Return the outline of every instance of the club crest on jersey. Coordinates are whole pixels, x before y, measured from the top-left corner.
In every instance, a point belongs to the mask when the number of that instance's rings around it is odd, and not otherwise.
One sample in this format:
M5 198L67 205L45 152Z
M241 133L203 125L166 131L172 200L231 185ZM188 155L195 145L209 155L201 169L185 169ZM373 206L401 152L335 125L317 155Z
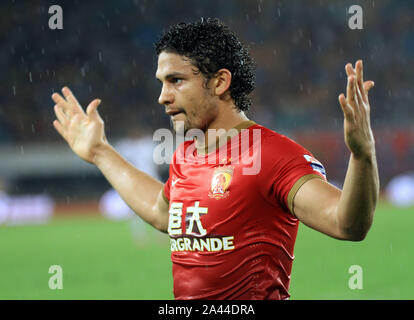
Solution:
M304 155L304 157L310 164L313 169L314 170L319 172L323 175L326 176L325 168L324 167L318 160L313 157L309 155Z
M232 179L233 173L233 168L231 167L219 167L214 171L210 187L209 194L208 194L210 198L219 199L220 199L228 197L229 193L228 189Z

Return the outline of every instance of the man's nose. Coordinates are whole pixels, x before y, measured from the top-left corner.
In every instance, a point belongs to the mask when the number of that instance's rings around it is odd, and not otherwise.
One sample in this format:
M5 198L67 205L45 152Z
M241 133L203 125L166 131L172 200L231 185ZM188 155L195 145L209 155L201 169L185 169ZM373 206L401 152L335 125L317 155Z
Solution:
M172 104L174 100L173 94L172 94L171 90L168 89L167 86L163 86L158 100L159 104L164 105Z

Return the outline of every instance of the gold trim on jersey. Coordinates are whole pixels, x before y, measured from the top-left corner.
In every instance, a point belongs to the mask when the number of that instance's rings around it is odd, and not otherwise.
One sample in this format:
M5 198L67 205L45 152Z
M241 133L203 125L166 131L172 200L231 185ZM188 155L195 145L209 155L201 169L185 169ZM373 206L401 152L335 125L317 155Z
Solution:
M246 120L248 121L244 121L235 126L234 129L236 129L240 132L242 129L246 129L256 124L255 122L251 120Z
M289 192L287 200L288 204L288 207L290 211L296 219L296 215L294 214L293 205L293 201L296 194L300 187L306 182L314 178L318 178L323 180L324 179L320 176L316 174L308 174L301 177L301 178L297 180Z
M162 192L162 196L164 200L165 200L168 205L169 203L169 201L165 194L165 189L163 188Z

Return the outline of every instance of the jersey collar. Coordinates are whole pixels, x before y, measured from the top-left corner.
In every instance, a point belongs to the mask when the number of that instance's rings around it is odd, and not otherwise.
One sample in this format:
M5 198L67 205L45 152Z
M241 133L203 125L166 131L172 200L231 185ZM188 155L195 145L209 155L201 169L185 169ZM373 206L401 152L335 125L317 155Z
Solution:
M240 130L246 129L256 124L254 121L250 120L245 120L247 121L243 121L235 126L233 129L236 129L236 131L232 130L235 133L228 136L227 135L227 140L223 142L220 145L220 137L217 137L216 140L215 148L213 149L212 150L210 146L210 152L214 152L221 147L227 143L233 137L237 135L242 131ZM196 151L199 156L204 156L208 154L209 148L207 145L204 149L197 149Z

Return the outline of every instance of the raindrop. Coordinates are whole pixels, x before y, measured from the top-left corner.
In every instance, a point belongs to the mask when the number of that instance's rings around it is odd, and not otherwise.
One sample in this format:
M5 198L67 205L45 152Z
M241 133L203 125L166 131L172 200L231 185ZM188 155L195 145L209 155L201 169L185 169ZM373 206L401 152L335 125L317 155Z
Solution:
M16 96L16 87L14 84L12 87L13 95Z
M278 13L279 18L281 15L280 8L277 9Z
M29 72L29 79L30 83L34 82L32 80L32 74L33 73Z
M24 148L23 145L21 146L20 147L20 152L23 156L24 152Z
M102 53L100 50L98 53L98 58L101 63L102 61Z
M259 2L258 7L258 13L261 13L261 5Z
M45 49L43 47L41 50L41 54L44 55L45 53Z
M35 129L34 124L32 124L31 127L33 133L35 133L36 130Z
M86 73L85 74L85 69L83 66L81 69L81 73L82 77L85 77Z

